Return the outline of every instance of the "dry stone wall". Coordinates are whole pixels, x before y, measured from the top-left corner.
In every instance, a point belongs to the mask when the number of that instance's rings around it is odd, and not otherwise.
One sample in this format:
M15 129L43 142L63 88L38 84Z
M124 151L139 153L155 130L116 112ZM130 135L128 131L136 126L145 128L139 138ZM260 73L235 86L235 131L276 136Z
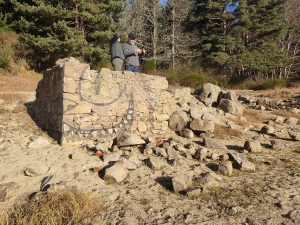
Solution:
M79 144L87 140L93 140L103 137L116 136L117 133L125 131L137 134L149 133L160 134L168 129L169 109L166 101L168 82L164 77L129 72L113 71L103 67L100 71L90 70L89 64L84 64L73 58L66 58L58 60L53 68L46 70L41 81L39 82L36 93L35 110L35 116L40 127L45 130L56 140L62 145L66 145Z

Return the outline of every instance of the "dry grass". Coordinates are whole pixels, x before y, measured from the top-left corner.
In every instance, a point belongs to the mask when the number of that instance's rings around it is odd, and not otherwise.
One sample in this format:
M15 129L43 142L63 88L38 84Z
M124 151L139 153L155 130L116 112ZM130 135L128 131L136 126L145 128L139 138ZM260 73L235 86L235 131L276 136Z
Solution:
M18 93L0 93L0 99L3 99L7 105L8 104L9 104L20 101L21 100L25 100L27 99L27 95L26 94Z
M247 119L248 123L261 123L265 121L266 119L262 114L262 113L257 110L246 108L248 109L244 109L244 111L243 116Z
M265 97L278 99L289 98L293 96L298 95L300 94L300 88L277 88L279 89L269 90L253 91L237 90L234 92L238 95L239 94L244 94L242 95L248 94L258 97Z
M26 94L18 93L12 93L6 92L8 93L0 93L0 100L4 100L5 101L2 105L0 102L0 114L11 112L5 106L5 105L21 101L27 99L27 95Z
M0 114L11 112L11 111L6 108L5 105L10 104L24 100L28 99L26 94L18 93L0 93L0 101L1 99L5 101L3 104L0 104Z
M38 74L32 71L27 71L26 69L22 69L20 73L17 75L13 75L4 70L0 70L0 91L3 92L10 92L29 91L35 91L39 80L41 80L42 76L41 74Z
M263 93L259 95L260 97L277 98L286 98L291 97L293 93L292 92L290 89L286 88L280 88L282 89L268 90Z
M20 206L8 213L8 215L0 214L0 225L4 224L11 225L9 224L24 225L38 225L42 224L53 225L65 225L86 224L87 220L86 219L100 214L103 209L98 205L96 200L92 200L89 195L79 191L58 191L60 192L48 193L44 193L37 199L31 200L24 205Z
M11 112L11 111L1 106L0 107L0 114L8 113Z
M215 128L213 134L214 132L214 137L220 139L226 139L231 137L232 136L240 137L243 134L239 131L231 128L228 128L228 127L216 124Z
M240 119L242 118L232 119L237 125L244 127L246 127L250 125L250 124L261 123L265 121L266 119L259 111L252 109L244 109L244 112L243 117L247 118L245 120ZM214 137L216 138L223 139L227 139L231 137L232 136L239 137L243 135L241 131L224 126L216 124L214 131Z
M18 76L22 78L27 78L31 79L38 80L42 79L42 74L38 73L34 72L36 71L26 69L26 67L29 67L26 65L26 61L22 59L19 60L22 61L18 63L21 64L21 65L18 71Z

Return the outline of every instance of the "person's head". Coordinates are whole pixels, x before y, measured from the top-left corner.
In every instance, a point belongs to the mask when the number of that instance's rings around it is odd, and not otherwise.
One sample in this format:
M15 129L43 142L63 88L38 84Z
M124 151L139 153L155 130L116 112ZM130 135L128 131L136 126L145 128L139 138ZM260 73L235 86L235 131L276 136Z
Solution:
M133 33L129 33L128 38L128 42L132 44L135 42L136 37Z
M110 42L111 44L116 42L120 42L121 38L122 38L122 34L120 33L114 33L112 38Z

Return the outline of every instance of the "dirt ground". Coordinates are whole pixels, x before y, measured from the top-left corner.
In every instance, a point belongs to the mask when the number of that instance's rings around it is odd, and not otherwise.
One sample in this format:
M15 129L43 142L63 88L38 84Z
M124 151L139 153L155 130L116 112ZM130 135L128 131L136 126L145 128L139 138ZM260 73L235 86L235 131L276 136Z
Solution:
M90 224L114 224L123 225L152 224L163 224L232 225L236 224L245 225L283 225L300 224L300 142L292 141L285 131L292 128L281 125L275 126L277 138L282 142L284 147L278 151L270 148L270 141L275 136L261 135L255 130L242 137L232 137L224 141L228 144L242 147L245 139L256 137L261 141L264 151L257 153L249 153L248 159L255 164L256 170L251 172L234 169L232 176L217 175L222 177L217 185L208 187L199 196L191 198L174 192L169 188L171 175L179 172L180 168L167 168L160 170L152 170L146 167L130 172L130 176L125 181L118 185L107 185L104 189L97 176L90 184L86 180L87 172L81 175L81 187L87 189L96 196L95 200L101 199L105 203L107 210L102 212L99 216L91 220ZM21 142L33 134L37 136L48 136L40 130L27 112L17 113L0 113L0 137L9 138L11 143ZM32 101L39 78L33 78L0 74L0 92L29 92L31 97L27 101ZM14 177L20 176L21 168L27 159L27 150L22 149L10 156L18 157L10 160L2 155L1 162L9 163L10 167L6 169L2 167L0 174L0 185L14 180ZM70 148L64 149L54 143L47 149L39 149L30 160L37 159L31 163L35 166L44 156L48 161L58 164L67 161ZM193 162L188 165L191 171L203 163L197 162ZM28 186L24 193L28 194L33 190ZM296 125L293 129L300 130L300 126ZM1 209L7 205L0 202ZM18 156L23 150L24 156ZM251 91L249 94L259 95ZM17 173L13 167L19 168ZM29 186L29 180L24 181ZM290 91L298 94L297 90ZM35 180L34 186L39 183ZM60 156L60 159L53 159Z

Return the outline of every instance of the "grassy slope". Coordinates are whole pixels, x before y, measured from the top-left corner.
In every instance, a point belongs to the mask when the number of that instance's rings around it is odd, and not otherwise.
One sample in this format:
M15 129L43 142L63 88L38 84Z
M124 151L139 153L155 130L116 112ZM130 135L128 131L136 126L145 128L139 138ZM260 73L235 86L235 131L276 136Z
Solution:
M35 71L27 71L25 70L20 72L19 75L13 75L7 71L3 70L0 70L0 92L10 92L31 91L35 91L38 83L42 78L42 75L34 72Z

